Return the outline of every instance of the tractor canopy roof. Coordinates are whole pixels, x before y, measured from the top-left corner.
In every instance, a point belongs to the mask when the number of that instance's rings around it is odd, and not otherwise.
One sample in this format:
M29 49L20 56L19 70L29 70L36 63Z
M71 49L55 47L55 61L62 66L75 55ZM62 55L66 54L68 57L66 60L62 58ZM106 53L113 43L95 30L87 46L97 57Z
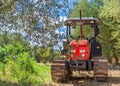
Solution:
M92 25L97 24L98 25L99 24L99 20L96 18L86 17L82 17L80 21L80 18L69 18L63 23L66 25L75 26L79 26L80 24L85 25Z

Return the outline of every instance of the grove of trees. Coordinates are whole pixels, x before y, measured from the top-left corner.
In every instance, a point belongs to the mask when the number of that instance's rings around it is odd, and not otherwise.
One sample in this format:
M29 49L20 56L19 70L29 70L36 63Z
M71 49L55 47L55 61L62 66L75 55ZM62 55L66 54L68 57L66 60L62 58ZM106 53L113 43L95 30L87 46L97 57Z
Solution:
M56 55L60 54L56 52L53 52L52 46L56 44L56 39L57 37L55 33L55 29L60 27L61 23L59 15L59 10L60 8L62 12L63 10L65 14L67 13L65 9L68 4L68 0L62 0L65 2L64 3L58 0L0 0L0 77L0 85L5 85L8 83L8 86L10 82L19 86L34 86L44 84L46 83L43 78L47 77L47 78L51 76L44 73L47 72L51 71L49 65L46 69L46 66L41 66L36 62L43 62L45 63L51 61ZM1 84L2 82L1 81L5 82Z

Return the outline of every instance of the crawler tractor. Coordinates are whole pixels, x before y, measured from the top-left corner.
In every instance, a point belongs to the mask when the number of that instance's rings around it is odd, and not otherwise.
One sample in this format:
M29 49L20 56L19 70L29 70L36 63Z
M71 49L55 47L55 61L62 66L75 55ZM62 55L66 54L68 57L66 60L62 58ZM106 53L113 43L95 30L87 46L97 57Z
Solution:
M52 61L51 68L51 76L53 81L56 82L60 82L65 81L69 79L73 76L73 72L76 71L93 71L93 78L98 81L106 81L108 77L108 63L107 59L103 58L102 55L102 49L100 44L97 40L97 37L99 33L99 26L98 28L99 22L97 18L81 17L81 10L80 13L80 18L68 18L64 23L67 28L66 33L66 41L64 41L63 46L64 44L64 48L61 52L62 57L64 55L65 58L59 58ZM87 29L93 29L93 36L88 38L87 37L83 35L83 26L87 26ZM75 28L79 29L80 33L78 37L75 39L72 35L73 32L72 32L74 28ZM90 28L88 27L89 25L90 27Z

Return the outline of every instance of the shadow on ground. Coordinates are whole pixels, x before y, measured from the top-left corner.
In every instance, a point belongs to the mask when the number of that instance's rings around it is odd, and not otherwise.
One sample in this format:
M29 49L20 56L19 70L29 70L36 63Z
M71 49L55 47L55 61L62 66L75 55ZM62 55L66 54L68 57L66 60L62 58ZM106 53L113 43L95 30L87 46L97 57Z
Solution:
M120 77L109 77L107 82L101 82L103 81L99 82L95 80L92 79L94 78L89 78L85 77L87 78L83 77L85 78L81 77L75 77L71 78L68 82L60 83L54 83L53 86L120 86Z
M120 69L110 68L109 67L108 75L109 73L108 81L106 82L99 82L95 80L94 79L93 77L89 78L91 77L72 77L69 81L65 83L66 82L62 83L57 84L59 83L54 83L53 86L120 86Z

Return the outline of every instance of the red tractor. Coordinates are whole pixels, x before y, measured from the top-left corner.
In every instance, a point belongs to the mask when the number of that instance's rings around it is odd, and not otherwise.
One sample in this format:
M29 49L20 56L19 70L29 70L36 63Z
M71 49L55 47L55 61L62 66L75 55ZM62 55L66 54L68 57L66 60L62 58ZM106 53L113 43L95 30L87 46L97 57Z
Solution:
M53 81L56 82L60 82L68 80L73 75L73 71L93 71L94 74L93 75L95 80L99 80L106 81L108 77L108 63L107 59L103 58L102 57L102 51L100 43L98 42L96 38L99 33L99 27L98 29L99 22L97 18L87 18L81 17L81 11L80 13L80 18L71 18L67 19L64 23L67 28L66 35L67 35L66 39L67 41L62 44L64 44L64 48L61 52L61 54L65 56L65 58L59 58L52 61L51 68L51 76ZM83 31L82 27L86 25L89 30L88 26L90 26L90 28L92 28L94 33L92 37L88 38L83 35ZM80 28L80 34L76 40L73 36L72 38L72 29L76 27L80 27L78 29Z

